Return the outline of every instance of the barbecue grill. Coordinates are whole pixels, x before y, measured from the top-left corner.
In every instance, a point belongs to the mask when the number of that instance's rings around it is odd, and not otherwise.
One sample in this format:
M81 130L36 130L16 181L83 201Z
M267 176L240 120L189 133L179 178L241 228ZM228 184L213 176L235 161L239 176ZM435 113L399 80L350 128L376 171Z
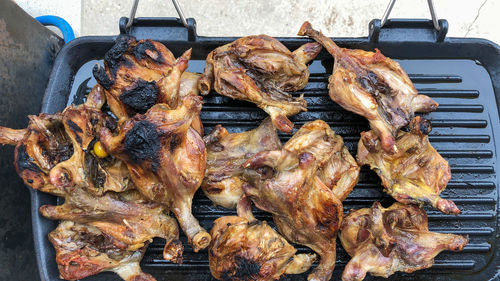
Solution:
M333 39L339 46L367 50L380 49L383 54L398 61L409 76L420 93L430 96L440 104L436 112L424 115L433 125L430 142L451 165L452 178L442 196L455 202L462 212L459 216L447 215L426 207L431 231L468 235L470 240L464 251L456 253L444 252L437 256L433 267L410 274L396 273L388 280L470 280L497 280L500 276L500 238L498 201L499 197L498 156L500 149L499 109L500 101L500 47L489 41L480 39L446 37L448 25L446 20L437 20L433 12L433 20L387 19L394 1L392 1L382 20L371 20L369 27L369 37ZM92 36L78 38L65 45L56 59L42 104L42 112L54 113L73 103L79 103L95 83L90 70L113 45L115 36ZM332 58L324 49L310 65L310 78L307 87L294 95L304 94L308 104L308 110L290 118L298 127L308 121L319 119L326 121L344 140L351 153L355 155L360 132L369 129L366 119L341 108L328 97L327 85L333 62ZM148 38L162 42L177 56L189 48L194 48L188 71L203 72L206 55L216 47L232 42L237 38L197 36L195 19L187 19L180 13L181 18L133 18L120 18L120 34L128 34L141 39ZM256 127L267 115L251 103L233 100L215 93L205 96L201 117L207 134L216 124L221 124L231 132L242 132ZM159 280L214 280L209 271L207 250L195 254L182 235L185 248L183 265L173 264L162 260L163 241L155 240L149 247L141 265L144 271L150 273ZM42 218L38 211L41 205L58 203L55 197L30 189L33 226L37 259L42 280L58 280L55 252L46 235L57 226L57 222ZM384 193L376 174L363 166L358 184L344 202L344 209L368 207L376 200L388 207L394 200ZM234 211L214 206L199 190L193 202L193 213L203 227L210 230L214 219L226 215L235 215ZM332 280L339 280L344 267L350 258L338 242L337 263ZM292 50L311 40L304 38L276 38ZM85 280L121 280L111 273L103 273ZM255 209L255 216L272 224L271 215ZM306 274L285 276L282 280L305 280ZM279 134L283 143L292 135ZM298 246L299 252L309 252L307 248ZM379 280L368 275L365 280Z

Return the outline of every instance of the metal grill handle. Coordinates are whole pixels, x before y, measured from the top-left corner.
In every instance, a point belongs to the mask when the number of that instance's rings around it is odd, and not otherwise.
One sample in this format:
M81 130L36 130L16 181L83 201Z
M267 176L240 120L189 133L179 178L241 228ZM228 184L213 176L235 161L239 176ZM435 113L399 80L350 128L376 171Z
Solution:
M131 27L136 13L139 1L140 0L134 0L131 10L130 15L127 22L126 27L127 29ZM177 0L172 0L174 6L181 20L182 24L186 27L188 27L188 23L180 6L180 5Z
M439 32L441 28L438 21L435 9L433 2L433 0L427 0L432 19L433 24L435 29ZM381 27L383 27L387 21L388 18L391 12L396 1L397 0L390 0L390 1L385 11L381 20Z

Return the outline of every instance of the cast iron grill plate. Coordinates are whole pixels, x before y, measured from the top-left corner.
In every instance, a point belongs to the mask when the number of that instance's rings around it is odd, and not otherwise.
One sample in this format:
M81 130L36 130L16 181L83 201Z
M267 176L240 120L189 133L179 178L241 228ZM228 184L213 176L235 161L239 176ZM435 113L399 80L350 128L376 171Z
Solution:
M498 203L497 153L495 139L498 134L498 110L491 78L485 67L471 58L449 59L453 56L439 53L429 55L424 45L420 54L411 51L405 52L404 46L397 47L390 44L369 45L365 39L337 41L345 47L372 49L377 46L384 54L397 59L409 75L419 92L435 99L440 105L437 111L423 116L432 122L431 143L451 165L452 177L442 196L455 202L462 212L460 216L446 215L426 206L431 231L468 235L470 242L460 253L444 252L436 257L434 267L411 274L396 273L388 280L452 280L475 277L479 280L493 279L498 270L496 258L498 229L497 225ZM112 45L113 37L88 37L69 44L63 52L51 76L42 108L43 112L53 113L74 102L78 103L82 96L96 83L91 74L91 68L104 54ZM328 97L327 84L334 59L324 51L309 67L311 74L307 88L293 95L304 94L309 110L290 118L297 128L306 122L318 119L326 121L336 133L342 136L351 154L355 155L360 132L369 129L365 119L341 108ZM184 262L180 265L162 261L163 240L157 238L149 247L141 264L144 271L149 272L159 280L215 280L210 275L206 250L194 253L182 234L181 239L185 245ZM242 132L256 127L267 115L251 103L232 100L212 92L205 97L201 117L207 134L216 124L221 124L231 132ZM37 254L42 278L46 280L59 280L53 249L45 236L58 225L40 216L37 209L42 205L57 202L57 198L38 192L32 192L32 213ZM376 174L363 166L358 184L344 202L344 211L371 206L374 201L381 201L384 206L389 206L394 200L382 192L382 187ZM155 40L160 40L177 56L190 47L194 48L188 71L203 72L205 56L215 47L231 42L235 38L198 38L196 42L162 40L151 36ZM214 219L225 215L235 215L234 211L215 206L200 191L196 194L193 204L193 214L208 231ZM340 280L340 276L349 257L338 243L337 252L337 263L332 280ZM293 38L280 38L292 51L308 40ZM111 273L103 273L84 280L121 280L118 276ZM254 208L255 217L272 225L272 216ZM305 280L308 274L284 276L281 280ZM287 141L291 135L280 134L281 142ZM309 252L308 248L296 245L299 252ZM366 280L383 279L367 276ZM451 46L446 46L447 53L451 53ZM437 43L429 43L429 48Z

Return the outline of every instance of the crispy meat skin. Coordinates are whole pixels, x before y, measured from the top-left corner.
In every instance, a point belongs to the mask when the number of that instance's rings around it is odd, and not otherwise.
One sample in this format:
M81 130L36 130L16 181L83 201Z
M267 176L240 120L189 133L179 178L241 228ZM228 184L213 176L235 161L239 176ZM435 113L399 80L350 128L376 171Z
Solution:
M106 235L123 244L126 249L132 251L138 250L148 244L155 237L160 237L166 240L163 254L165 259L178 263L182 261L183 246L178 239L179 233L176 221L167 214L168 210L160 204L149 201L136 191L132 190L120 193L108 192L99 198L81 189L76 189L66 195L64 204L59 206L47 205L40 207L40 213L45 217L55 220L68 220L89 225L97 228Z
M101 142L109 153L121 159L126 163L132 179L139 191L149 199L164 204L175 214L180 224L196 251L207 247L210 242L210 236L200 225L191 213L192 199L194 194L200 186L203 179L206 163L206 152L203 140L197 131L191 127L192 121L199 116L202 102L200 96L188 96L182 100L182 104L174 110L169 110L166 104L156 104L143 115L138 114L122 123L118 135L113 136L109 130L103 129L100 135Z
M430 122L418 116L410 122L410 132L399 132L396 138L397 153L389 154L384 151L377 137L373 131L363 132L358 147L357 161L362 165L368 164L379 176L386 191L399 202L407 204L411 203L424 204L429 204L444 213L460 214L460 211L452 201L443 199L439 195L445 188L451 177L450 168L447 161L433 148L428 139L427 135L431 130Z
M461 251L467 243L468 239L458 235L437 233L428 231L427 218L425 211L413 205L404 205L396 202L388 208L384 208L376 201L371 208L365 208L351 212L344 218L340 233L340 240L344 248L352 258L346 266L342 276L342 281L358 281L364 279L367 272L374 276L381 276L386 278L396 272L401 271L409 273L432 266L436 255L444 250Z
M287 148L298 153L305 152L310 152L317 158L323 157L327 160L319 164L316 174L323 183L332 190L335 196L342 201L348 196L358 181L360 168L344 144L342 137L338 135L324 122L315 121L304 124L293 136L288 142Z
M146 249L147 245L135 250L130 250L120 242L102 232L98 229L88 225L80 224L69 221L62 221L56 229L49 234L49 239L56 251L56 260L60 274L60 278L67 280L73 280L80 279L106 271L112 271L116 273L123 279L127 281L152 281L157 280L149 274L142 272L139 263L143 256Z
M229 44L219 47L207 55L205 70L199 83L200 92L205 95L213 89L220 94L236 99L249 101L254 103L270 115L275 126L283 132L290 133L293 128L293 124L287 117L306 110L306 102L302 97L294 98L286 91L296 91L304 88L308 82L309 72L307 65L321 50L321 46L316 43L308 43L291 52L277 40L267 35L243 37Z
M336 250L336 236L342 220L342 205L340 200L334 195L333 191L322 182L317 174L318 169L326 164L334 153L338 151L338 145L330 128L324 121L316 120L305 124L284 146L282 150L267 151L258 153L244 164L245 169L244 177L250 184L244 186L244 192L255 204L258 208L273 214L273 218L281 234L291 242L308 246L321 256L319 266L309 275L308 280L329 280L335 266Z
M250 221L244 218L235 216L227 216L216 219L214 225L211 231L212 241L209 250L209 260L211 273L216 279L221 280L246 281L247 280L261 281L278 280L282 274L299 274L308 270L316 258L315 254L303 254L295 255L296 249L291 245L280 235L264 222L253 220Z
M229 134L226 129L219 125L208 135L204 137L207 148L207 166L205 176L201 187L205 194L216 204L228 208L235 208L243 192L242 186L246 181L242 178L243 170L242 164L255 154L261 151L272 150L276 150L281 148L281 143L270 118L266 118L258 128L246 132Z
M329 94L331 99L346 109L363 116L368 119L371 127L380 138L385 151L393 153L395 150L394 139L399 129L407 125L413 117L415 112L427 112L434 111L438 105L435 101L424 95L419 95L413 84L399 64L381 54L379 50L375 52L369 52L361 50L351 50L338 47L332 40L321 33L313 29L309 22L305 22L297 35L306 35L321 43L326 50L335 58L333 72L329 79Z
M180 101L179 96L179 87L181 80L181 76L187 67L191 52L191 48L176 60L172 53L161 43L149 39L137 41L134 37L126 35L120 35L116 40L115 44L105 55L103 68L96 64L93 70L94 76L98 82L106 91L106 95L110 108L115 115L121 121L138 113L144 113L152 106L157 103L165 103L171 108L175 108Z
M101 160L92 153L92 145L101 128L115 129L115 123L113 119L100 111L105 99L101 86L95 86L88 96L85 104L67 107L62 113L50 114L41 114L37 116L29 116L30 122L26 129L16 130L0 127L0 142L6 144L16 144L15 155L15 166L18 173L27 185L38 190L59 196L63 196L75 188L83 188L96 195L101 195L108 190L119 191L130 189L132 185L129 179L126 167L121 161L111 157Z

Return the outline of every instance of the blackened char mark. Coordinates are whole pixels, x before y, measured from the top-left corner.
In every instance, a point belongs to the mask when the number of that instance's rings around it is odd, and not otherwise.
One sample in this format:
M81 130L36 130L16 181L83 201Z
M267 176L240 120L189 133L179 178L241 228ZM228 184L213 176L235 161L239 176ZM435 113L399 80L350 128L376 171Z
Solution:
M422 118L421 121L420 123L419 121L419 128L420 132L424 135L428 135L432 130L432 127L430 121Z
M124 148L126 152L132 161L140 164L146 161L150 161L154 173L159 165L160 141L159 135L156 130L156 126L145 119L134 124L134 127L125 135Z
M74 133L76 141L80 144L82 144L82 140L80 136L79 137L79 133L83 133L83 130L75 123L71 120L67 119L69 120L66 120L66 123L69 127Z
M126 60L124 55L136 41L134 37L126 35L121 35L117 37L117 38L113 47L105 54L104 61L110 72L112 78L116 78L116 73L120 67L122 63Z
M132 52L134 56L135 56L137 60L141 60L145 58L150 58L154 61L158 63L163 63L164 59L162 55L155 47L151 40L144 40L146 41L141 41L133 48ZM147 54L146 51L149 50L152 52L156 53L157 55L156 57L152 57Z
M390 95L390 87L386 84L384 80L375 73L371 71L367 71L366 75L360 74L358 76L358 80L361 86L369 92L373 97L377 99L380 98L378 94L386 95Z
M182 140L182 139L179 135L175 134L174 133L171 137L170 144L170 148L169 148L171 153L173 153L177 147L181 144Z
M126 35L119 35L115 41L115 45L106 53L104 58L104 62L109 71L110 78L104 69L98 65L94 66L93 70L93 74L95 78L99 83L102 86L107 90L111 88L116 78L116 74L122 64L131 65L131 63L126 59L124 55L136 41L134 37Z
M235 265L234 269L230 271L226 271L222 272L221 276L223 281L240 280L247 280L249 281L258 279L261 266L260 264L252 260L250 260L244 257L237 256L235 259Z
M143 114L156 103L158 96L158 87L154 81L150 82L145 81L139 78L132 86L131 88L123 92L119 97L120 101L121 101L135 111L139 113Z
M18 170L19 174L20 173L25 170L28 170L33 171L37 173L41 173L42 172L40 168L34 163L34 159L29 156L26 151L26 148L24 144L21 144L21 145L17 147L17 154L16 163Z

